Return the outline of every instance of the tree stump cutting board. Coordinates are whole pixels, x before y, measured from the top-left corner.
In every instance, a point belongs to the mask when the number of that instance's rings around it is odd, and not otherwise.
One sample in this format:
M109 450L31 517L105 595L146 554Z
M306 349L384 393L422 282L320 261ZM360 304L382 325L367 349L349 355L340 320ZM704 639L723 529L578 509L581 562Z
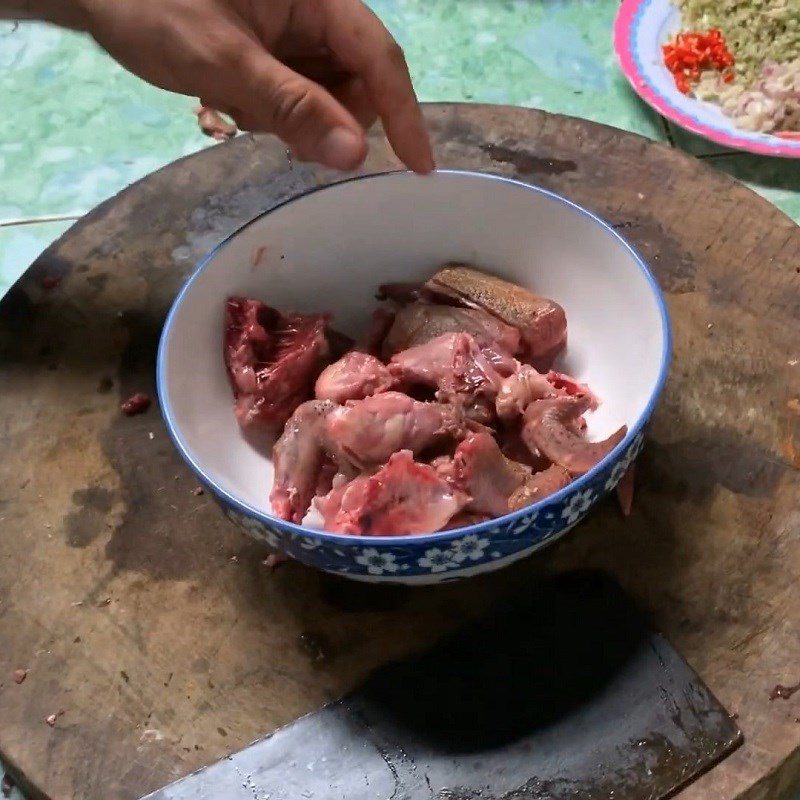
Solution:
M38 260L0 306L0 753L33 789L59 800L136 798L347 692L377 665L422 648L547 569L599 566L617 577L737 718L747 740L741 749L682 793L686 799L776 798L800 777L800 696L776 697L775 686L800 683L800 243L800 229L756 194L690 157L630 134L581 120L505 107L431 105L425 109L440 166L506 174L560 192L612 222L647 258L668 297L675 333L673 371L642 457L634 514L624 521L611 501L553 549L500 573L429 589L384 589L339 582L292 563L270 572L263 551L231 526L195 483L170 443L156 408L134 419L120 415L119 402L135 391L153 392L155 349L161 326L178 287L198 259L242 222L307 188L336 180L335 174L290 162L275 141L245 136L168 166L91 212ZM365 172L399 166L376 132ZM29 670L22 684L11 676L15 669Z

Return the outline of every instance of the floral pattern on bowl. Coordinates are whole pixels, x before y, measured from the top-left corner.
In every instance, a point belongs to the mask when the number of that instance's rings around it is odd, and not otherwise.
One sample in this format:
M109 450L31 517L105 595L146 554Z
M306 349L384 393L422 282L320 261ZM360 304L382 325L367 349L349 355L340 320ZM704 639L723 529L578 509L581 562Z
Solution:
M353 538L351 545L341 536L332 542L322 537L298 536L294 528L277 520L269 525L236 509L218 497L227 516L253 538L307 565L329 572L367 581L421 583L434 583L466 577L471 574L502 567L551 543L580 523L604 496L613 491L642 449L644 435L640 432L632 441L626 451L595 476L592 482L577 491L560 492L552 498L502 519L472 526L469 533L439 534L439 540L422 547L411 536L395 543L391 537L381 537L366 546L363 537Z

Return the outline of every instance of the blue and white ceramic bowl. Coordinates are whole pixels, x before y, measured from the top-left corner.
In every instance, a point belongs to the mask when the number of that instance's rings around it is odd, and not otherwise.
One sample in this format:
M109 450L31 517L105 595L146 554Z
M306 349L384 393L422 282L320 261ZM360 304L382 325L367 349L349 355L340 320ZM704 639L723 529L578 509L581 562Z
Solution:
M584 209L550 192L498 176L442 170L426 178L399 172L353 179L300 196L257 218L227 239L202 262L177 297L165 323L158 355L158 392L166 424L182 456L232 519L254 538L308 565L349 578L377 582L430 583L452 580L503 567L545 546L572 529L619 480L641 448L644 428L653 411L667 375L670 350L669 322L663 296L643 260L611 227ZM590 384L604 402L588 419L590 436L605 437L625 422L630 430L623 442L593 470L563 490L530 507L482 524L426 535L395 537L359 537L333 534L287 523L272 516L268 498L273 478L272 463L243 436L236 423L222 355L224 300L231 295L254 296L282 309L334 312L336 328L355 336L364 331L375 305L374 294L380 282L425 280L442 262L471 262L562 303L569 321L569 347L558 366Z

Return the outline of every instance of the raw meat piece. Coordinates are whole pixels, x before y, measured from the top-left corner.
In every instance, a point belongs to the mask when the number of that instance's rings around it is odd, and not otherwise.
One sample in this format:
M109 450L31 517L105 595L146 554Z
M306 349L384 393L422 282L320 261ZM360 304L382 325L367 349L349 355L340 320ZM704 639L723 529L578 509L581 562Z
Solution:
M509 421L523 414L525 409L532 401L553 397L562 396L585 397L589 399L589 410L595 410L599 405L599 400L586 385L565 374L551 371L545 376L528 364L520 366L516 372L505 378L498 393L496 404L497 414L502 420ZM585 421L580 416L575 422L577 432L585 428Z
M276 515L301 524L313 500L328 531L367 536L416 534L474 524L528 506L569 485L575 475L586 473L625 437L625 427L603 442L588 442L583 414L599 404L589 388L568 375L550 370L550 362L566 343L566 321L562 307L505 281L459 265L447 265L425 284L389 284L380 293L400 306L399 310L376 309L367 337L358 345L328 328L329 315L283 313L256 301L232 297L227 304L225 358L240 425L288 423L273 452L275 478L270 497ZM629 513L632 475L626 474L617 489L623 513ZM312 387L318 399L308 401Z
M470 333L481 346L492 346L507 354L514 354L519 351L520 339L520 332L483 310L418 302L405 306L398 311L393 324L384 341L383 356L388 359L396 353L414 346L421 345L446 333Z
M323 444L324 421L338 406L329 400L311 400L300 405L287 422L283 432L273 448L274 481L270 499L274 513L282 519L298 523L302 521L316 492L325 460L325 450Z
M616 493L622 514L626 517L630 516L632 509L635 480L635 463L629 467L616 487Z
M387 367L372 355L355 351L351 351L325 369L318 378L315 385L315 394L318 399L328 399L342 404L348 400L358 400L388 390L395 382Z
M451 530L457 528L483 523L491 519L490 515L468 511L464 510L457 514L446 524L442 530Z
M555 388L559 390L559 394L573 396L586 396L590 398L590 403L589 410L595 410L599 407L600 403L599 399L586 384L582 384L569 375L551 370L547 375L547 379Z
M284 314L259 301L233 297L226 302L225 360L235 399L235 415L243 429L252 425L281 426L300 403L307 399L319 369L329 350L325 332L329 314Z
M138 392L131 396L121 404L120 409L127 416L134 416L146 412L149 408L151 404L151 399L148 395Z
M346 509L357 508L359 504L365 502L367 486L370 475L360 475L349 481L335 481L330 491L326 495L315 497L312 503L323 519L323 529L331 531L335 530L335 526L339 527L338 532L345 533L349 531L344 530Z
M389 370L393 376L406 385L420 384L438 388L444 396L439 399L448 399L451 394L483 395L495 396L502 382L502 378L471 335L466 333L448 333L431 340L427 343L404 350L394 355L389 363Z
M528 478L523 485L519 487L508 500L509 510L517 510L533 504L565 487L571 483L572 479L568 471L557 464L553 464L545 470L535 473Z
M547 378L530 365L521 365L517 372L504 379L497 394L496 409L499 418L507 421L523 414L528 405L533 401L555 396L557 391Z
M337 464L325 454L318 473L314 494L316 496L323 496L331 491L340 473Z
M351 464L359 468L383 464L394 453L407 448L416 455L445 436L462 437L466 432L464 416L458 409L444 404L419 402L399 392L390 391L357 401L351 401L329 414L325 421L326 444L340 464Z
M487 514L494 516L501 516L509 512L509 499L531 476L531 471L528 467L505 458L491 434L482 432L471 434L458 445L453 460L453 469L454 485L472 498L466 507L468 511Z
M579 475L587 472L607 455L626 436L627 428L624 426L605 440L600 442L590 442L579 435L570 425L589 409L592 400L584 395L579 397L561 397L539 400L529 405L525 412L525 421L522 433L523 440L531 449L539 452L555 463L563 467L572 475Z
M386 308L380 307L373 312L365 343L365 351L379 358L382 354L384 342L395 320L396 313Z
M344 486L336 489L315 504L323 517L325 529L334 532L361 535L389 536L427 533L439 530L465 505L467 498L451 488L430 465L415 462L410 450L403 450L392 455L387 464L370 476L357 478Z
M273 572L282 565L289 562L289 557L281 553L271 553L260 563L272 572Z
M541 370L549 368L555 358L566 346L567 334L567 323L564 309L552 300L538 296L514 284L465 266L453 264L438 271L426 284L431 291L448 294L469 306L487 311L506 323L518 329L522 337L526 359Z
M437 474L445 480L452 482L455 478L453 462L453 457L450 455L443 454L445 455L439 455L429 461L430 465L435 470Z
M451 404L460 409L472 429L490 428L496 421L496 416L494 404L491 398L480 395L475 396L468 393L454 393L447 395L437 391L437 399Z
M522 425L516 420L513 425L506 425L499 431L499 444L504 455L511 460L523 464L532 468L533 472L539 472L548 468L552 462L538 452L532 452L522 439L521 433Z
M496 344L484 344L479 346L483 355L494 368L501 377L505 378L511 376L519 369L521 365L519 361L502 349Z

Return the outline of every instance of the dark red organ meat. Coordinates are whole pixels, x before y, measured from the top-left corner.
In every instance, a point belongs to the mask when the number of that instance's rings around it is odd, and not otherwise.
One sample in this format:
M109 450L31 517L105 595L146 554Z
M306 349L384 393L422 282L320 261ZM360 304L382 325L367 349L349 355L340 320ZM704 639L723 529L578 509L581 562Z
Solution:
M151 399L148 395L138 392L131 396L121 404L120 409L127 416L134 416L146 412L149 408L151 404Z
M242 428L254 426L276 427L284 424L298 405L309 397L313 383L329 351L326 329L330 314L283 313L257 300L233 297L226 302L226 326L224 344L225 361L235 400L235 414Z

